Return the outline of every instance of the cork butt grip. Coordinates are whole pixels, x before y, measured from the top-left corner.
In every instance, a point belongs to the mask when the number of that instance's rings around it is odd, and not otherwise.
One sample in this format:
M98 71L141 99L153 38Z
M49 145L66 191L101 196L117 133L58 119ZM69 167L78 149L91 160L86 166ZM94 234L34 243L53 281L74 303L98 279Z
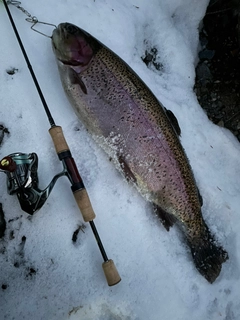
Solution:
M113 260L110 259L102 264L103 269L108 285L111 286L118 284L121 280L121 279L113 261Z
M86 222L92 221L96 216L94 212L89 198L87 192L85 188L76 191L73 193L76 201L81 212L84 220Z
M55 126L51 128L50 127L49 132L52 138L56 151L58 154L62 152L70 150L65 139L61 126Z

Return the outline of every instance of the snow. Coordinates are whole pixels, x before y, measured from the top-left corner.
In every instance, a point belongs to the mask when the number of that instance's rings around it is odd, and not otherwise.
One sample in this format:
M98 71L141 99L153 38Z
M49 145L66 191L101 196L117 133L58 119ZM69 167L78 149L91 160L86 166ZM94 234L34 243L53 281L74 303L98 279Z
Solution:
M167 232L153 214L150 206L131 185L124 181L102 150L97 146L76 117L62 89L56 64L49 39L30 30L30 24L24 21L24 14L11 5L10 9L49 107L57 124L61 125L87 189L97 217L95 223L109 257L113 259L123 280L115 287L108 287L101 267L102 258L89 225L79 235L76 243L72 244L72 234L83 221L73 198L68 180L64 177L59 180L43 208L32 217L21 211L16 197L7 195L4 173L0 175L1 194L0 198L7 222L6 236L0 242L0 319L112 320L219 319L229 320L240 319L239 285L240 235L239 205L240 145L230 132L211 123L197 102L193 89L199 44L198 39L198 27L208 5L208 0L153 0L149 2L141 0L72 0L22 1L22 6L42 21L58 24L62 22L71 22L88 31L124 59L140 76L166 108L172 110L178 119L182 132L181 140L191 163L199 189L204 201L203 216L218 240L229 253L229 259L223 266L219 277L212 286L197 272L188 249L176 227ZM0 158L14 152L38 152L40 187L44 188L55 174L61 171L61 164L56 155L48 130L49 124L2 3L0 7L1 42L0 51L0 95L1 99L0 122L7 126L11 134L5 137L0 150ZM161 71L146 67L141 58L152 46L158 49L158 61L164 66ZM6 70L13 67L19 70L13 75L6 74ZM39 25L51 35L52 28ZM2 284L7 284L7 289L1 289Z

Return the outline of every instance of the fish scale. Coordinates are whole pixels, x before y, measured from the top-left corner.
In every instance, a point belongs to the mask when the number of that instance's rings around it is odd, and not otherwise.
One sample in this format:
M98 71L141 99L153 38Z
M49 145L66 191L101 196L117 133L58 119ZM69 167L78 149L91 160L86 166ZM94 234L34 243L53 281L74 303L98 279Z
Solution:
M54 52L56 56L63 87L75 111L97 143L110 155L117 168L123 173L128 180L132 180L141 194L154 205L155 209L167 230L176 222L184 234L193 256L194 261L198 270L209 282L213 282L220 273L221 265L227 258L227 253L215 243L202 216L199 194L190 165L174 126L170 121L164 108L145 84L124 61L94 38L79 28L70 24L61 24L53 32L52 42Z

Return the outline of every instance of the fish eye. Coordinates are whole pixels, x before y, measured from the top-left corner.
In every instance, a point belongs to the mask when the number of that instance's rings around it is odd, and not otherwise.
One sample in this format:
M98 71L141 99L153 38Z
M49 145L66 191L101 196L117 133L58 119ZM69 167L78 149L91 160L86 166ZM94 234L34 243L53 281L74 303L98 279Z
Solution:
M66 28L68 32L69 33L73 34L77 33L78 29L76 26L72 25L68 25Z

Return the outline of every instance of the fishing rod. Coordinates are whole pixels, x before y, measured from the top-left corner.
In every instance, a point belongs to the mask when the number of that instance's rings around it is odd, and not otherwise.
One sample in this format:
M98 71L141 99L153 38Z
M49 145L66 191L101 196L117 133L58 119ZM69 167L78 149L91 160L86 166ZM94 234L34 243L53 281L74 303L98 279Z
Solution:
M104 261L102 265L107 282L109 286L115 285L121 281L119 274L112 259L109 260L104 248L93 219L96 217L84 184L63 133L61 126L56 125L47 104L26 52L13 19L11 13L5 0L3 0L4 5L15 34L26 62L35 85L41 100L50 125L49 132L53 141L57 155L63 166L63 171L53 177L49 185L43 190L38 189L38 176L37 172L38 166L38 158L36 153L27 154L21 153L13 153L3 158L0 162L0 169L6 173L7 177L7 186L9 195L17 194L21 207L27 213L32 214L41 208L47 199L57 179L62 176L67 176L71 184L71 189L77 204L81 212L85 222L89 222Z

